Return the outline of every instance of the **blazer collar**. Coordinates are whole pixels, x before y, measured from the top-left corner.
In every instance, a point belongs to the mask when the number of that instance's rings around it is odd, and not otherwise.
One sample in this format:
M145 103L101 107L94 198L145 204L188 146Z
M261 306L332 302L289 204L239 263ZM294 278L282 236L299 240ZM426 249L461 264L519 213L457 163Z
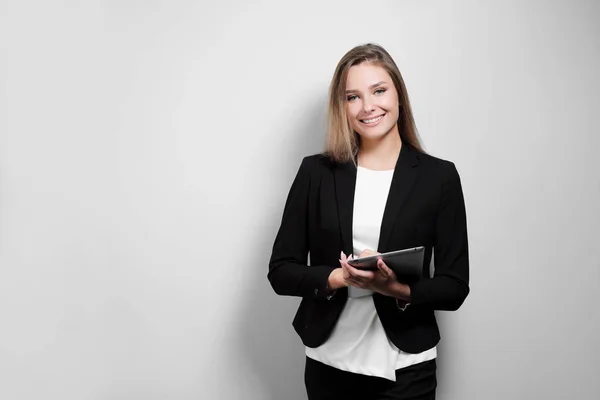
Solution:
M418 175L418 151L403 143L398 159L395 166L391 184L381 224L379 242L376 251L381 252L391 251L387 247L394 223L413 187ZM353 211L357 169L353 162L347 162L336 166L334 170L335 187L337 207L343 246L343 251L348 255L353 253Z

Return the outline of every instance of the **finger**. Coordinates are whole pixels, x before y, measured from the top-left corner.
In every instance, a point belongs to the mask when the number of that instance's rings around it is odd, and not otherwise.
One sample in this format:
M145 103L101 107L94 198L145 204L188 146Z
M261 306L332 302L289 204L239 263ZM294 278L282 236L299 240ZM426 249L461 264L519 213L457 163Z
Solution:
M356 287L365 288L372 278L368 275L372 275L374 276L372 272L368 271L368 274L364 274L365 271L362 271L351 266L345 261L340 260L342 267L348 276L344 278L349 284Z
M394 277L395 275L394 273L387 265L383 260L379 260L378 265L379 268L380 266L380 270L384 270L388 277Z
M378 253L370 249L365 249L360 253L359 258L376 255L380 253Z
M343 277L345 281L349 284L353 286L355 286L359 285L359 279L356 278L358 277L353 276L351 271L349 271L348 266L348 264L342 260L339 260L343 271Z
M349 268L352 268L347 262L343 260L339 260L340 262L340 264L345 273L347 277L351 278L355 277L354 276L352 272Z
M389 275L392 275L393 273L393 272L387 265L383 260L380 260L380 261L382 268L386 270Z
M351 284L350 281L352 278L351 276L345 267L340 260L341 267L343 272L342 273L342 277L343 281L347 284Z
M388 278L389 276L388 270L386 269L382 260L380 260L377 262L377 266L379 271L384 277Z
M360 276L360 270L352 266L347 261L342 260L343 263L345 268L350 272L352 276Z
M374 277L374 272L372 271L367 271L355 268L347 264L347 267L352 274L355 278L360 279L364 281L369 281L373 279Z
M366 283L363 281L359 279L354 278L350 278L347 280L349 284L353 286L362 288L366 286Z
M374 277L374 272L370 271L362 270L354 267L348 263L349 258L345 260L340 260L341 263L343 263L344 267L355 280L361 280L361 282L367 282L371 281ZM352 258L352 255L349 257Z

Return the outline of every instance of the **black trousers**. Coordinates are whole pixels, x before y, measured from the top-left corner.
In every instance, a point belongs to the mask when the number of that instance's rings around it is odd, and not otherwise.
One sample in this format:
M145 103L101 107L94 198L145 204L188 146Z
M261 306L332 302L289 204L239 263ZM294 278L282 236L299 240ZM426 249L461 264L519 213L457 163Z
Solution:
M340 370L306 357L305 374L305 384L309 400L404 400L435 400L435 393L437 385L436 372L436 363L435 359L400 369L396 371L396 382L381 378L352 373Z

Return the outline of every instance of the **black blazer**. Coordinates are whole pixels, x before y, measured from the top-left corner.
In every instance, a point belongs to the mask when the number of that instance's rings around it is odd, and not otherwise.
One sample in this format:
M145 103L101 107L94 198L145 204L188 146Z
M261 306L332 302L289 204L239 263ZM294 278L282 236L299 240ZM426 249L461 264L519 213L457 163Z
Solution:
M469 270L466 213L459 175L453 163L419 152L404 142L395 169L382 221L377 252L385 252L419 246L426 247L423 268L423 279L411 285L411 305L404 311L399 309L394 298L374 293L373 299L377 312L388 338L400 349L409 353L419 353L435 346L441 339L433 310L457 310L469 293ZM328 299L327 285L328 277L333 270L339 267L340 250L349 255L353 252L352 233L353 204L357 169L352 162L337 164L325 155L319 154L304 158L287 197L280 227L275 240L269 264L268 279L277 294L303 297L292 325L307 347L317 347L327 340L343 308L348 296L347 288L338 289L334 296ZM435 270L432 278L428 272L433 250Z

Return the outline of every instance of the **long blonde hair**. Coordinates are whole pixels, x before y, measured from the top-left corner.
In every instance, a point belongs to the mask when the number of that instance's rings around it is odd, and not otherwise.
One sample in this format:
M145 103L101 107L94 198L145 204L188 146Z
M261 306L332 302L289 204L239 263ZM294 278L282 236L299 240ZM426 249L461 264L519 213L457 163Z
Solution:
M380 66L386 70L391 78L398 94L399 106L398 129L403 145L408 145L423 153L424 151L419 141L407 91L401 74L396 64L387 51L377 44L368 43L353 48L342 57L337 66L332 79L329 90L328 125L327 141L325 153L334 161L340 163L352 161L356 164L356 158L359 147L359 135L351 129L347 117L345 104L346 98L346 82L349 69L353 66L366 62Z

